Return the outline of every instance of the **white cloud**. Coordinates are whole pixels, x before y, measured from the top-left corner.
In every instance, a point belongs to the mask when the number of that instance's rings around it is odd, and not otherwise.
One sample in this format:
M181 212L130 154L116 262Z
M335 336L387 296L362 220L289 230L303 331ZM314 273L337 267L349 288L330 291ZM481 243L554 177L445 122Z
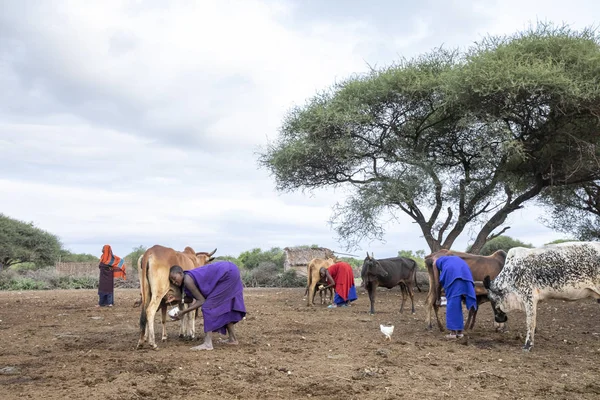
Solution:
M267 171L257 169L255 150L275 136L285 111L336 81L368 70L368 65L386 66L402 55L410 57L442 44L448 47L465 46L487 33L512 33L537 20L556 20L590 25L600 9L594 2L526 2L428 1L412 5L390 2L357 4L289 1L248 1L156 2L122 1L97 2L23 1L4 4L0 20L0 145L4 154L0 177L5 195L0 198L0 210L9 216L36 222L39 226L59 235L72 250L98 253L102 244L111 243L117 254L127 254L132 246L160 243L180 248L189 244L199 248L219 248L219 254L235 254L250 248L317 243L341 250L328 223L332 208L344 191L319 191L313 194L277 194ZM398 249L427 249L417 226L404 217L400 223L388 224L387 243L366 243L362 246L381 256L394 256ZM526 211L515 218L514 236L537 245L561 236L544 228ZM465 248L469 236L465 232L454 247Z

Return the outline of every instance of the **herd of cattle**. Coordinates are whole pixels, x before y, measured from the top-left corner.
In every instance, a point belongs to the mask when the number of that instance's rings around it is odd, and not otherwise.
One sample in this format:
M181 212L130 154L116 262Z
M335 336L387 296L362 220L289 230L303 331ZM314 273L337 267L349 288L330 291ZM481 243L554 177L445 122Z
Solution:
M429 292L427 298L427 327L432 330L432 319L434 314L440 331L444 329L438 317L442 288L439 282L439 274L432 262L433 255L454 255L460 257L468 264L474 279L478 305L490 301L498 330L507 322L506 312L516 309L524 310L526 314L527 329L524 350L529 350L533 347L536 322L537 302L547 299L575 300L591 297L600 302L600 242L567 242L534 249L522 248L511 248L508 253L500 250L489 256L484 256L442 249L425 257L425 262L429 277ZM172 265L180 265L185 271L203 265L213 260L214 252L196 252L188 246L183 252L160 246L152 246L138 260L141 294L140 338L138 342L139 348L146 340L151 347L156 349L153 320L158 309L162 311L163 342L167 338L165 325L167 305L166 298L169 292L177 290L169 282L169 270ZM370 313L373 314L377 287L393 288L399 285L402 294L401 313L407 296L411 299L412 313L415 312L413 294L414 286L420 291L416 280L417 265L414 260L402 257L376 259L367 253L361 272L361 278L370 300ZM312 259L307 268L307 305L314 306L314 297L318 290L321 296L321 304L325 302L324 291L318 289L322 285L319 269L332 265L336 259ZM193 338L195 334L194 313L187 313L181 325L180 336ZM466 329L473 329L477 311L472 309L468 315Z

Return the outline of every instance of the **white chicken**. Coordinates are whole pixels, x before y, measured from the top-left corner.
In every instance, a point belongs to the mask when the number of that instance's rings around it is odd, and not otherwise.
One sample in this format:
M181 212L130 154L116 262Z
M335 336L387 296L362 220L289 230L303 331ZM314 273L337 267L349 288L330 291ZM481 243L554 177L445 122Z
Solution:
M391 341L391 336L394 330L394 326L393 325L387 326L380 324L380 329L382 333L387 337L385 338Z

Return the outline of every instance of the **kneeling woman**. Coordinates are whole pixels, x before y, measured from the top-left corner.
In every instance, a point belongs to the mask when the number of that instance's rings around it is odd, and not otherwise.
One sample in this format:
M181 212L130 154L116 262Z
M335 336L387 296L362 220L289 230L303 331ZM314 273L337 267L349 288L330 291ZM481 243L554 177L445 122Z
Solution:
M245 318L246 312L243 295L243 286L238 267L233 263L226 261L220 261L190 270L185 272L180 266L172 266L170 270L169 279L175 285L183 289L185 296L193 298L192 304L185 310L180 311L175 319L180 319L185 313L194 312L197 308L202 307L205 337L203 344L192 348L192 350L212 350L213 348L211 332L218 332L224 335L228 332L229 338L224 343L234 345L238 344L234 329L234 324Z

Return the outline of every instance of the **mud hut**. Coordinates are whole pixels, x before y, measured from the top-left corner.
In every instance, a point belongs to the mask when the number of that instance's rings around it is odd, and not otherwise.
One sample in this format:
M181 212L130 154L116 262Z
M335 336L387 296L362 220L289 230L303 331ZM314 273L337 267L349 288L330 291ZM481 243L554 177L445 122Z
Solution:
M295 269L298 276L306 276L308 263L314 258L335 258L333 251L329 249L320 247L287 247L283 249L285 253L284 266L284 270Z

